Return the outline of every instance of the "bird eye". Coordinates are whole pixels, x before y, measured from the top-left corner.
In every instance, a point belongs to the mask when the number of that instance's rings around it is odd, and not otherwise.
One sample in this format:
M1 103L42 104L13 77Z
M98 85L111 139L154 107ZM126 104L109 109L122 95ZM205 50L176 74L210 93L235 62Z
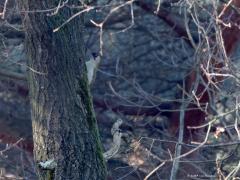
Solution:
M92 55L94 59L94 60L98 57L98 53L93 52Z

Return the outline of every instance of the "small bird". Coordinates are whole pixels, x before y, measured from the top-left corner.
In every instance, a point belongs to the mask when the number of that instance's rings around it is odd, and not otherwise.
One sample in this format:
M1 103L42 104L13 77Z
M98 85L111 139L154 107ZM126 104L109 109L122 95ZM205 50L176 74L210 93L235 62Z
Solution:
M96 77L96 73L99 66L101 60L100 56L96 53L91 53L91 55L89 56L91 56L89 61L86 62L87 71L88 79L89 84L92 84Z

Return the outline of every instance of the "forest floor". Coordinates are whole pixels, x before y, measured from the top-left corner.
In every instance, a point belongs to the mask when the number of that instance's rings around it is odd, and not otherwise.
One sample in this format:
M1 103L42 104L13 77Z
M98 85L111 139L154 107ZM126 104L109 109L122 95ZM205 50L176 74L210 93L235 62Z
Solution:
M122 119L123 123L120 128L123 134L121 146L117 154L107 162L109 175L113 180L118 179L137 180L141 179L158 165L160 161L158 155L161 155L162 144L153 139L161 137L163 132L161 129L165 117L157 116L159 117L125 116L113 112L109 110L105 111L96 108L95 109L102 141L105 151L111 148L112 140L111 130L112 126L118 119ZM10 87L12 85L3 81L0 85L0 140L1 138L0 147L0 179L27 179L32 180L37 179L35 171L35 166L32 154L26 151L26 145L23 149L19 148L19 144L24 143L31 144L31 125L28 100L24 97L19 96L16 92L16 87Z

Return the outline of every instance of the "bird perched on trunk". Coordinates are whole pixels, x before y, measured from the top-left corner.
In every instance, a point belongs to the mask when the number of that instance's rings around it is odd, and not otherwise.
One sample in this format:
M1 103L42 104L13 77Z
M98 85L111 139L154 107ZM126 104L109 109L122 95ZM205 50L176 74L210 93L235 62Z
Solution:
M89 84L92 84L96 77L96 73L100 63L101 59L101 57L96 53L91 53L90 58L90 60L86 62L87 71L88 79Z

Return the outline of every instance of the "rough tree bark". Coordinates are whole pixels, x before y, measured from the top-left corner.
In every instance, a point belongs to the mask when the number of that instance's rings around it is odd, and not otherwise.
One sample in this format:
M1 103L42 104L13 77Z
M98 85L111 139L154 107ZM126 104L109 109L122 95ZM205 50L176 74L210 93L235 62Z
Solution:
M56 8L61 1L57 0L22 0L18 2L22 15L26 32L26 49L28 57L28 67L29 65L28 79L30 91L31 114L33 130L34 148L34 155L37 164L52 160L57 164L52 168L44 168L39 165L37 169L40 179L54 179L59 180L63 179L90 180L98 180L105 179L106 175L106 166L102 154L102 150L97 126L88 84L87 79L85 63L85 49L83 41L83 16L78 16L57 32L53 32L53 29L58 27L76 12L76 9L70 8L72 4L79 5L79 0L68 0L68 7L60 8L57 13ZM38 10L45 10L55 8L55 10L47 12Z

